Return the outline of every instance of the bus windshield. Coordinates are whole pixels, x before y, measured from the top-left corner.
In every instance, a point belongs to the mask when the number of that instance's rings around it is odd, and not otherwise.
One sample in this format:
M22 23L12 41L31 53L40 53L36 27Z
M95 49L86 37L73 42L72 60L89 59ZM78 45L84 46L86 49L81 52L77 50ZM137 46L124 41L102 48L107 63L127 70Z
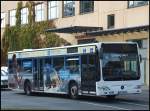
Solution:
M103 51L102 68L103 75L103 79L106 81L112 81L129 80L136 80L140 78L139 63L138 59L137 46L136 44L104 44L102 45Z

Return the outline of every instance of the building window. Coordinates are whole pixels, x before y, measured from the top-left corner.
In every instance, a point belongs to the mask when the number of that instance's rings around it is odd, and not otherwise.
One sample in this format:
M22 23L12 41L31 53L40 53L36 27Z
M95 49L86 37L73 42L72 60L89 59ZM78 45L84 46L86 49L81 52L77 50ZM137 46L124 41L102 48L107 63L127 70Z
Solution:
M107 17L107 27L108 29L113 28L114 28L115 22L115 15L113 14L109 15Z
M9 20L10 26L14 26L16 23L16 10L11 10L9 14L11 15L9 17L11 18Z
M80 11L81 15L83 13L93 12L94 10L94 1L80 1Z
M44 4L39 4L35 6L35 21L43 21L44 19L44 11L43 7L44 9Z
M148 1L128 1L128 8L138 7L141 6L148 5Z
M49 1L48 4L48 19L53 19L58 18L58 1Z
M64 1L64 11L63 15L64 17L67 16L74 16L75 14L75 1Z
M1 13L1 28L4 28L5 26L6 13Z
M28 8L22 8L21 11L21 24L27 24L28 22Z

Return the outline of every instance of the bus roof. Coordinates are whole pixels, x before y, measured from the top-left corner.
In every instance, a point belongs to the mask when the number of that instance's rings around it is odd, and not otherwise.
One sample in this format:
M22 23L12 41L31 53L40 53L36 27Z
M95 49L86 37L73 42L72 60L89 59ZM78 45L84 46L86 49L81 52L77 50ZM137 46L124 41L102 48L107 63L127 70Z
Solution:
M54 49L59 49L64 48L77 47L88 46L102 44L102 43L106 44L104 43L111 44L116 44L114 43L118 44L118 43L122 44L127 43L131 44L135 44L135 42L99 42L97 43L93 43L83 44L73 45L65 46L55 47L47 48L33 49L25 49L18 51L12 51L8 52L8 54L11 53L15 53L28 52L37 51L41 50Z

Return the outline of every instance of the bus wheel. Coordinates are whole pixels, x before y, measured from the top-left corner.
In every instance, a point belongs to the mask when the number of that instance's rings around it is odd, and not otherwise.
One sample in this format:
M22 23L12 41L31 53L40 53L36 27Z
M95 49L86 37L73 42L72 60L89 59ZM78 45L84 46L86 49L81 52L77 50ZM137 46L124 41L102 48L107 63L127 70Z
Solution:
M69 94L70 98L75 99L79 98L78 97L78 87L76 83L71 83L73 84L70 84L69 90Z
M30 82L26 82L24 87L24 91L26 95L30 95L31 93L31 86Z
M107 95L107 97L106 95L107 99L113 100L114 98L115 100L116 95Z

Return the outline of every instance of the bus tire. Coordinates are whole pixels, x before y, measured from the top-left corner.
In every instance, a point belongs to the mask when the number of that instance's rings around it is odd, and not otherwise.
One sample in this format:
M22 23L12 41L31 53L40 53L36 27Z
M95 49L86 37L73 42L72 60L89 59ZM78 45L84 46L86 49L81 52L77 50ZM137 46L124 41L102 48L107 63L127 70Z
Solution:
M78 97L78 85L75 83L71 83L69 86L69 95L71 99L77 99Z
M106 95L107 99L112 100L114 100L116 96L117 95L107 95L107 97Z
M26 82L24 86L24 91L26 95L31 95L31 83L30 82Z

